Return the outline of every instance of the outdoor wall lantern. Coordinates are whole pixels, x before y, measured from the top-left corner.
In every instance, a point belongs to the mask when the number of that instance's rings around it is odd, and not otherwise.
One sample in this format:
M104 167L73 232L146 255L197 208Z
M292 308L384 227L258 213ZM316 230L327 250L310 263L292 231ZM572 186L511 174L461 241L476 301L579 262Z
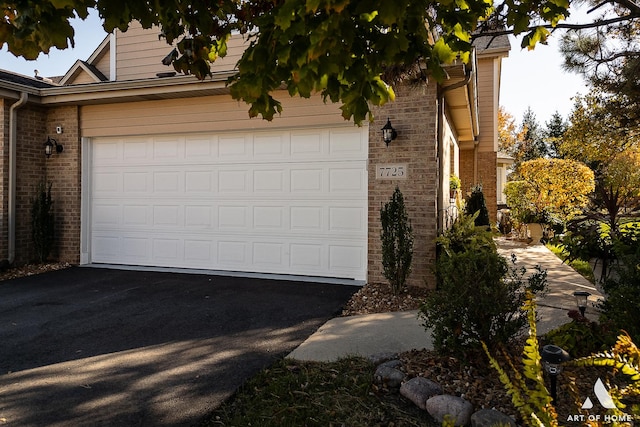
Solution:
M383 139L388 148L391 141L395 140L397 136L397 131L392 127L389 117L387 121L387 122L383 128L382 129Z
M570 358L569 354L562 348L554 345L545 345L542 350L541 354L541 358L545 372L549 373L551 387L550 392L552 400L552 403L555 403L557 398L557 377L562 369L562 363L569 360Z
M591 294L589 292L583 291L575 291L573 294L576 299L576 302L579 310L583 318L585 315L588 300L588 298Z
M44 145L45 147L45 154L48 159L52 154L55 147L55 151L56 153L60 153L63 151L63 147L60 143L59 145L56 140L48 136L46 141Z

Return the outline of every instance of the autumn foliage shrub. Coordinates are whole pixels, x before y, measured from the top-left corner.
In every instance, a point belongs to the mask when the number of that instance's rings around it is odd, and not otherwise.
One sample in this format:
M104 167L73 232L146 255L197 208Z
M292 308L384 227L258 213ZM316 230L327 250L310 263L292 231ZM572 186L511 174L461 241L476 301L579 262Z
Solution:
M574 160L548 159L541 158L521 163L519 170L521 180L507 183L505 191L507 199L507 203L512 209L517 217L524 222L548 222L551 218L555 217L564 222L579 214L589 201L589 196L595 188L594 174L587 166ZM527 221L527 217L535 217L537 221Z

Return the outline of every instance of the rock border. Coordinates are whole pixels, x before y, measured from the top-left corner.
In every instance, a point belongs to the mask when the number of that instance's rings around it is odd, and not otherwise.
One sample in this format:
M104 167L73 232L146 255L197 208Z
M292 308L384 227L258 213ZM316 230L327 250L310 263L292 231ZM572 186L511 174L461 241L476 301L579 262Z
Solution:
M487 427L498 426L505 426L516 427L515 419L495 409L485 408L474 410L473 404L464 398L464 395L458 396L444 394L442 386L437 382L425 377L418 377L408 378L401 368L403 364L396 354L385 353L371 356L369 360L376 366L374 381L376 385L392 392L397 392L440 423L447 419L453 421L455 426Z

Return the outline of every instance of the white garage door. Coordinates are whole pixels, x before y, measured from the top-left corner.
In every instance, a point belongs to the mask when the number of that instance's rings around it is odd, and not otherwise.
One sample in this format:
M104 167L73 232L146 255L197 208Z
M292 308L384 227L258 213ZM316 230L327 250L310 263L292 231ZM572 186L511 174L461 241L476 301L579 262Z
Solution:
M273 273L365 279L367 248L367 129L339 128L234 133L224 134L110 138L95 138L91 144L90 247L89 262L100 263Z

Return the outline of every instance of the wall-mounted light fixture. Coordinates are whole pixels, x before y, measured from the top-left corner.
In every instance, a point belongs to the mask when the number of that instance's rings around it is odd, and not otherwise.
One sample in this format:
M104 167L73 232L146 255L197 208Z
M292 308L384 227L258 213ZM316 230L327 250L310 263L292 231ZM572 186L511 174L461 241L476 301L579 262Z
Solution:
M392 142L391 141L395 140L397 136L397 131L392 127L389 117L385 126L380 130L382 130L383 138L384 141L387 146Z
M51 156L55 148L55 152L59 154L63 151L63 147L60 143L59 145L56 140L48 136L46 141L44 145L45 147L45 154L48 159Z

